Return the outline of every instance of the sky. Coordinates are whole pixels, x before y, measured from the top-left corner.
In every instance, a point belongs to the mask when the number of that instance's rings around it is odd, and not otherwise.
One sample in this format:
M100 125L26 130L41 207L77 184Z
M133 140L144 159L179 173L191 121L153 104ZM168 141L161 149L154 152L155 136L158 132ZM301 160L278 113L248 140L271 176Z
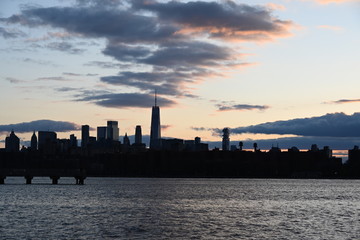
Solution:
M105 126L108 120L118 121L121 136L134 134L136 125L142 125L143 135L150 135L151 108L154 104L154 93L156 89L161 113L162 136L186 139L194 139L197 135L205 142L221 142L221 130L225 127L230 128L232 144L242 141L247 149L256 141L261 149L276 144L283 148L295 147L310 148L310 144L327 145L334 149L349 149L360 142L360 58L360 2L348 0L198 1L164 1L142 0L129 1L107 0L76 1L66 0L26 1L0 0L0 7L0 135L0 147L4 145L4 139L13 129L25 145L34 131L45 130L56 131L59 138L68 138L71 133L81 138L80 127L86 124L92 128L91 135L96 136L96 126Z

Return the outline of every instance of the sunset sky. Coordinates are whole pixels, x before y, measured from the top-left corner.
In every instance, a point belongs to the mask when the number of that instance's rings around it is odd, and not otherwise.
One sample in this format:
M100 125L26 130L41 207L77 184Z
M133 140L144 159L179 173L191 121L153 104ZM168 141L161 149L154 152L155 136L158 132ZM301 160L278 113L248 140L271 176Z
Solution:
M161 109L162 136L189 139L199 136L204 142L221 140L219 133L222 128L230 127L232 142L245 141L245 147L251 147L255 140L261 149L278 143L283 149L296 145L304 149L316 142L321 148L325 144L335 149L347 149L360 142L360 2L348 0L200 1L143 1L91 0L26 1L0 0L0 113L0 147L4 146L3 141L13 128L24 144L30 139L32 131L47 130L57 131L59 138L68 138L72 132L80 139L79 126L86 124L93 128L106 125L107 120L119 121L120 135L134 135L135 125L141 125L144 136L150 133L151 107L154 103L154 90L158 92L158 104ZM94 129L90 135L97 136Z

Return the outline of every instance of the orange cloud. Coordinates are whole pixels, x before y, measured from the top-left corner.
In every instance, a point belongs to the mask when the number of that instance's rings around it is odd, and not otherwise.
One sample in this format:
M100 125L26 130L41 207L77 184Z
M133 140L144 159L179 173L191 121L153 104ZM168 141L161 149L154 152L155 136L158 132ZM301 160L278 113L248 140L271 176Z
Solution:
M324 25L318 25L320 26L316 26L318 27L316 28L329 30L333 31L338 32L343 30L344 29L338 26Z
M285 11L286 9L287 8L283 5L274 3L270 3L266 4L268 8L272 10L276 10Z
M323 4L337 3L339 4L352 1L356 1L354 0L314 0L318 3Z
M177 34L196 35L210 35L211 38L216 38L224 40L231 42L242 42L251 41L262 42L273 41L277 38L282 37L289 37L293 35L290 30L296 26L290 21L282 21L278 23L277 28L271 31L261 30L234 30L233 28L219 27L197 27L187 26L177 32Z

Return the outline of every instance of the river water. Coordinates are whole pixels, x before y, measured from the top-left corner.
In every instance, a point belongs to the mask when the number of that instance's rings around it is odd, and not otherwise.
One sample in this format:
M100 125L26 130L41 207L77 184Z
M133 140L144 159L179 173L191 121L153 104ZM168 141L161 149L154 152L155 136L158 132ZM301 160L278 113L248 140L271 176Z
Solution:
M34 178L32 185L25 185L24 178L7 178L4 185L0 185L0 239L343 239L360 239L360 180L281 180L259 179L158 179L136 178L87 178L84 185L74 185L75 179L61 178L58 185L51 185L49 178Z

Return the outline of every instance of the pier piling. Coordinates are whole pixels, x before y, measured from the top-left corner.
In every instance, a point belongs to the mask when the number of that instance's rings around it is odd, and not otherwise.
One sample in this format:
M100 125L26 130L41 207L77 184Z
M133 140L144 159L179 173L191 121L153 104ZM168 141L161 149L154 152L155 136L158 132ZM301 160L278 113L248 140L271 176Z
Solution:
M0 184L4 184L5 182L6 176L0 176Z
M52 184L58 184L58 180L61 178L58 176L50 176L51 180L52 180Z
M31 184L33 177L34 176L25 176L26 182L26 184Z

